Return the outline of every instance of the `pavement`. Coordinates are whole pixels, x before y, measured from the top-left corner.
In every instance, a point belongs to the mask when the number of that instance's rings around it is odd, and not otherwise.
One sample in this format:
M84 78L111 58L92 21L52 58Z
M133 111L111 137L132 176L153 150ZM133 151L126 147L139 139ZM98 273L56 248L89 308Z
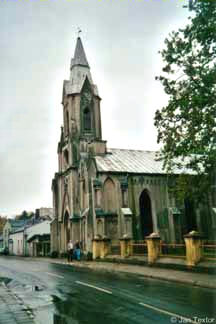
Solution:
M32 312L28 308L24 306L23 302L14 294L13 294L11 290L7 288L4 282L0 282L0 313L1 315L0 320L0 324L33 324L34 322Z
M94 261L74 261L69 264L66 259L54 259L48 258L44 259L40 258L40 260L49 261L47 262L62 264L67 265L73 267L81 268L105 273L109 272L110 273L118 275L137 276L141 277L141 276L154 279L169 281L183 284L187 284L199 287L214 289L216 289L216 276L212 274L202 273L198 273L187 271L168 269L147 266L141 265L123 264L114 262Z

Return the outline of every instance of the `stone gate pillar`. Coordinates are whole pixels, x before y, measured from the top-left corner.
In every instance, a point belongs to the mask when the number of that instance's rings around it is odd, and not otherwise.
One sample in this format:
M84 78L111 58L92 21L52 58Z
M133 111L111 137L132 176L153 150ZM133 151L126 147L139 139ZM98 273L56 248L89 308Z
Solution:
M158 233L153 233L146 237L145 238L147 243L148 257L148 263L151 264L155 263L160 253L160 245L161 239Z
M202 242L203 238L199 233L195 231L191 231L191 232L184 236L184 238L186 246L186 262L189 267L195 266L201 259L202 255Z
M93 259L94 260L98 258L100 258L101 254L101 247L102 239L100 237L96 236L92 241L93 247L92 245Z
M106 257L109 253L110 255L110 244L111 240L109 238L105 237L101 240L100 256L102 259Z
M120 239L120 243L121 257L124 258L131 256L133 254L132 247L132 239L126 235L124 235L123 238Z

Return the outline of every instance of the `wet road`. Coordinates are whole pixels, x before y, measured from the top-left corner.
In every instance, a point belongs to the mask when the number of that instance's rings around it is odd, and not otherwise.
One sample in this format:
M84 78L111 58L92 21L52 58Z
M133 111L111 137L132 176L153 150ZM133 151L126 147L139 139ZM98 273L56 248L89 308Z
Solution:
M198 323L216 323L215 316L216 302L215 291L202 288L181 285L155 280L146 279L142 278L132 279L125 278L109 274L106 275L66 266L58 264L53 264L43 261L39 262L26 258L0 257L0 277L6 277L13 280L8 283L9 287L13 290L15 294L23 299L25 304L32 308L35 315L35 321L39 324L82 324L86 323L91 324L114 324L173 323L187 323L191 322Z

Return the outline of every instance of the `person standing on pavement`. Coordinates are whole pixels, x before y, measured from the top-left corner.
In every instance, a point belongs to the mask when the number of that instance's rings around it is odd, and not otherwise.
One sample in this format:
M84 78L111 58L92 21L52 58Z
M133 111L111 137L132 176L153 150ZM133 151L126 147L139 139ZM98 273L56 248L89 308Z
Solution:
M77 260L80 261L80 253L81 255L80 245L79 241L76 241L75 248L75 252Z
M72 262L73 258L73 244L71 240L68 242L67 248L68 252L68 262Z

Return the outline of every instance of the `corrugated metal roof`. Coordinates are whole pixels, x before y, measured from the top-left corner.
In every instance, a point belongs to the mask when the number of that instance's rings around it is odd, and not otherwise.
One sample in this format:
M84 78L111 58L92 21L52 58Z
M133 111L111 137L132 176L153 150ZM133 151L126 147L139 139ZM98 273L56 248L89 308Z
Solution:
M95 157L97 168L99 172L110 172L131 173L154 174L166 174L165 170L163 170L163 161L158 161L157 152L155 151L130 150L125 149L108 149L107 155L103 156L97 156ZM176 169L174 174L179 174L183 172L182 170Z
M28 223L29 220L28 219L24 220L8 219L10 220L8 220L12 227L13 228L23 227L24 225Z
M37 235L41 235L50 234L50 221L46 221L39 223L30 227L26 229L27 236L27 240L28 240L34 236Z

